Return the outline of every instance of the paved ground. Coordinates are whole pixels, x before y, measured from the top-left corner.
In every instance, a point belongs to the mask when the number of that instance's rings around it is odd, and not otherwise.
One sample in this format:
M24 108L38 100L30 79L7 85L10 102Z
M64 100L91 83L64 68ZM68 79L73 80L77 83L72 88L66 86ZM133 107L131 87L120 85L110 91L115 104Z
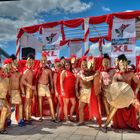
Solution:
M44 120L42 121L44 122L33 122L33 124L21 128L14 124L13 124L11 128L8 128L8 134L6 135L0 135L0 140L140 140L140 132L129 131L125 130L114 130L110 129L107 134L102 132L96 127L95 126L93 122L90 122L85 125L87 126L76 126L76 124L74 123L67 124L58 123L54 123L49 120L49 118Z

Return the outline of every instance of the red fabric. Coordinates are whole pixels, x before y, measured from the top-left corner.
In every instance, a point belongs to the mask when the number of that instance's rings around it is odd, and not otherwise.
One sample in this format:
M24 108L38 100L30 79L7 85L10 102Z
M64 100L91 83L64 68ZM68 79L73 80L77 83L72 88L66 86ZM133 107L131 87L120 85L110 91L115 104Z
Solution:
M64 25L70 28L75 28L83 24L84 24L84 19L82 18L78 19L74 19L65 21L62 21L63 25Z
M139 16L140 16L140 10L136 10L138 11L126 12L124 12L114 13L113 16L123 19L130 19L135 18Z
M136 72L140 72L140 70L138 70L138 65L140 60L140 56L136 56Z
M69 41L63 40L65 41L60 41L60 44L58 45L62 46L66 45Z
M60 59L56 58L55 60L54 58L54 63L59 63L60 61Z
M42 50L42 55L43 57L47 57L47 52L43 51Z
M131 106L128 108L119 109L116 113L113 119L113 127L115 128L132 129L136 130L140 129L138 127L138 121L136 119L136 112L134 107L132 106Z
M138 121L136 117L136 111L134 107L135 106L130 105L128 108L118 109L113 119L113 127L117 128L130 129L139 130L138 125ZM134 81L132 81L131 86L134 91L135 87ZM119 75L123 74L119 72L118 72ZM128 71L128 73L130 72L132 71Z
M18 63L18 68L21 73L23 73L26 65L26 60L19 60Z
M10 58L6 58L3 63L5 64L3 65L7 64L11 64L12 63L12 59Z
M97 70L101 69L102 65L102 61L103 57L95 57L95 70Z
M17 36L17 39L21 38L21 36L22 36L24 32L29 33L34 33L38 31L39 31L40 25L35 25L33 26L32 26L20 28L20 30Z
M103 37L99 37L91 38L89 40L90 42L97 43L99 41L100 41L101 38L103 43L104 39L108 41L111 41L110 37L106 36L101 36Z
M63 103L63 98L61 93L60 82L60 78L61 72L58 72L57 75L57 80L56 78L57 83L56 88L57 88L58 96L59 99L56 101L59 102L59 105L62 109L62 111L60 115L60 120L64 120L64 116L63 107L64 106ZM56 104L57 104L57 103L56 102Z
M39 25L35 25L33 26L25 27L21 28L24 32L29 33L31 34L36 32L39 31L40 26Z
M72 72L66 70L66 75L63 82L64 86L64 90L65 94L64 97L67 98L71 98L75 97L75 88L76 78Z
M99 24L105 22L106 20L107 15L101 15L103 16L98 16L94 17L96 16L90 17L89 22L91 24Z
M100 113L98 103L97 96L95 95L94 86L92 88L90 100L90 104L89 117L91 119L94 117L96 117L98 123L100 126L102 122Z
M54 22L50 22L41 24L39 25L43 28L52 28L61 24L61 21L58 21Z
M101 37L97 37L95 38L90 38L89 40L94 43L98 42L100 38Z

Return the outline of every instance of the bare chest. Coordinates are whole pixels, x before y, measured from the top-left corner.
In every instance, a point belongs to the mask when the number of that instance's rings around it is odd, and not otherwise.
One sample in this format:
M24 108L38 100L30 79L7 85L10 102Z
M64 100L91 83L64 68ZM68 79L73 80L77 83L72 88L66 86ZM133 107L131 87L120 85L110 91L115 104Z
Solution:
M14 81L19 81L20 77L20 74L19 73L15 73L11 75L11 80Z

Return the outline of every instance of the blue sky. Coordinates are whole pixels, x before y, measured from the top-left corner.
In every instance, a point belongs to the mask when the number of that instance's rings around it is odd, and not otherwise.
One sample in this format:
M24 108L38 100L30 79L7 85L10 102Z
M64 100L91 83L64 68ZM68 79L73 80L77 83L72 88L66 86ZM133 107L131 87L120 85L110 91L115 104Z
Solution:
M110 13L125 11L132 10L139 10L140 8L140 0L88 0L20 0L22 1L10 2L0 2L0 47L4 48L9 54L15 53L16 47L16 40L17 28L21 28L20 27L32 25L40 23L62 20L72 19L81 17L96 16L102 15Z

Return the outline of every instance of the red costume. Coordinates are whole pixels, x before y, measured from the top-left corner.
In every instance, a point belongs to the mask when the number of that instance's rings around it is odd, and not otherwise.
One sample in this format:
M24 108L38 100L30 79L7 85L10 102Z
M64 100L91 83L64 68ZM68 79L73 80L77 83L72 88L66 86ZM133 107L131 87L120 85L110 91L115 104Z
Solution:
M64 91L65 93L64 98L75 98L75 88L76 78L73 73L67 70L66 71L66 75L64 79L64 83L63 81L64 85Z
M138 120L136 118L136 111L134 107L135 106L130 105L128 108L118 109L115 115L114 114L113 123L113 127L115 128L132 129L136 130L140 129L138 127ZM121 75L122 74L124 73L117 72L117 74Z

